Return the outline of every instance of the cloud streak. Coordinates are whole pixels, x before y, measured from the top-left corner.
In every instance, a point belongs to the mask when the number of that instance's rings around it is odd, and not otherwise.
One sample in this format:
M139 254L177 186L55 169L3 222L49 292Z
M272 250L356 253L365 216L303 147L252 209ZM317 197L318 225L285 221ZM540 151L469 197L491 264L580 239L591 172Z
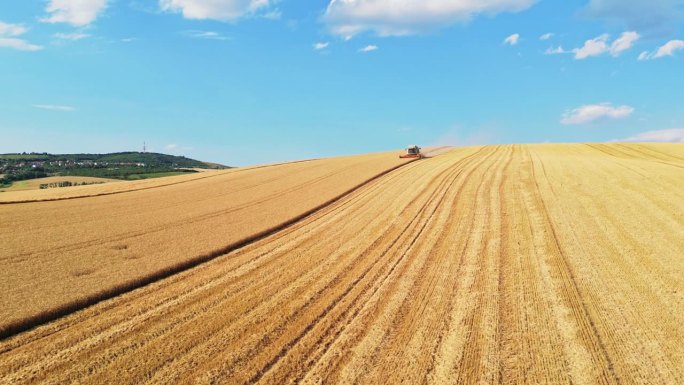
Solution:
M380 48L376 45L368 45L364 47L360 49L359 48L359 52L364 53L366 53L378 50Z
M237 20L241 18L269 8L274 1L268 0L159 0L159 5L162 11L177 13L181 13L185 19L204 20L215 20L228 22ZM267 13L265 16L272 18L277 13Z
M458 23L464 23L479 15L494 15L504 12L517 12L525 10L535 4L537 0L489 0L485 2L469 0L405 0L400 2L393 0L331 0L322 19L328 26L331 33L347 38L366 32L371 32L381 36L402 36L428 32L437 28L443 27Z
M91 35L83 33L77 32L73 32L75 33L57 33L52 36L56 38L58 38L56 39L75 41L81 40L90 37Z
M561 118L561 124L568 125L581 125L603 120L610 120L621 119L629 117L634 111L632 107L624 105L615 107L608 103L604 103L600 104L596 104L584 105L571 110L566 111Z
M33 107L46 110L62 112L72 112L76 110L76 108L71 106L62 105L42 104L38 104L33 106Z
M28 31L23 25L17 24L12 24L0 22L0 36L20 36Z
M609 51L612 56L617 57L623 52L627 50L631 49L635 42L639 40L641 37L638 33L633 31L628 31L630 32L625 32L617 39L611 44Z
M314 44L313 45L313 49L316 50L321 50L325 49L329 47L329 42L318 42Z
M33 44L19 37L27 32L29 30L21 24L12 24L0 22L0 47L5 48L9 48L22 51L38 51L43 49L44 47L39 45Z
M670 40L662 46L658 48L655 52L651 52L645 51L641 53L638 59L641 60L648 60L666 57L667 56L674 56L675 52L680 50L684 50L684 40Z
M229 40L229 38L217 32L211 31L191 30L181 32L183 35L191 38L195 38L213 40L219 40L223 41L225 40Z
M509 36L504 39L504 44L507 44L512 46L518 44L520 40L520 35L517 33L516 33Z
M662 130L649 131L637 134L626 138L613 140L610 142L663 142L684 143L684 129L668 129Z
M545 55L557 55L561 54L570 53L570 52L565 50L562 46L557 46L559 47L553 48L554 47L549 48L545 51Z
M625 51L629 50L633 46L635 42L639 40L641 36L637 32L631 31L621 33L620 37L611 43L609 42L610 37L608 34L604 34L593 39L587 40L582 47L571 50L575 55L575 59L580 60L586 59L590 57L600 56L607 53L614 57L618 56Z
M43 49L45 47L38 45L32 44L24 40L15 38L0 38L0 47L16 49L22 51L38 51Z

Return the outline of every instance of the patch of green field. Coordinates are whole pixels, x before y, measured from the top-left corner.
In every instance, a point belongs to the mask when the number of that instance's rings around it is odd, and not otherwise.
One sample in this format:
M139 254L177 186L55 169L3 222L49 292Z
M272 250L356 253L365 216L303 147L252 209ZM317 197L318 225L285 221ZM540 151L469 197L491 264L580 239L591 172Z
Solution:
M27 182L28 181L15 181L17 182L4 183L0 183L0 192L3 192L13 187L17 187L17 186L21 187L26 186Z

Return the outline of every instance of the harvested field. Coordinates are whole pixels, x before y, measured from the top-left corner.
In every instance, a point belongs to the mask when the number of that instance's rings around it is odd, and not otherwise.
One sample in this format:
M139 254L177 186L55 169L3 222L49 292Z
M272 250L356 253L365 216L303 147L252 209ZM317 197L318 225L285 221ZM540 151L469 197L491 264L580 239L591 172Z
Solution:
M190 173L185 175L161 178L147 179L132 181L117 180L117 183L112 183L81 186L76 186L68 188L57 188L41 190L37 189L25 190L10 190L8 189L6 193L0 194L0 204L38 202L71 199L115 194L148 189L188 182L193 180L206 178L208 176L197 173Z
M377 175L405 163L393 152L286 164L267 167L204 173L200 176L170 178L150 184L118 183L94 186L90 191L102 195L75 199L0 205L0 321L0 335L17 331L178 271L221 254L255 236L278 227L323 204Z
M34 383L208 383L245 384L321 383L594 384L681 384L684 377L684 145L544 145L459 148L434 158L413 162L383 176L283 230L193 268L0 342L0 383ZM175 197L160 190L147 204ZM208 241L195 231L198 244ZM203 197L198 191L189 200Z
M76 184L80 184L84 183L91 184L100 184L114 182L121 182L121 180L95 177L71 176L59 176L55 177L47 177L14 182L11 187L2 189L0 191L5 192L9 192L33 190L39 190L41 184L51 184L63 182L70 182ZM69 188L78 187L86 187L84 186L72 186Z
M12 191L6 194L0 194L0 204L39 202L72 199L96 196L110 195L135 191L152 189L167 186L175 185L231 173L238 172L266 167L272 167L278 165L270 165L268 166L258 166L246 168L223 170L207 170L203 173L188 173L183 175L171 176L160 178L151 178L135 180L115 180L121 183L113 184L97 185L77 186L66 189L55 189L22 191Z

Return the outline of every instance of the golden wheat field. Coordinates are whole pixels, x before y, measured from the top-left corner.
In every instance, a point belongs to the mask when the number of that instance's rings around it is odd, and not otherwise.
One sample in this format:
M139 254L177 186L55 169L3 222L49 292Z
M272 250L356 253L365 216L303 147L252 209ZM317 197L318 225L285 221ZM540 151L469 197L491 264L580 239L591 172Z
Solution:
M164 186L171 186L214 177L221 175L269 167L280 166L284 164L275 164L271 165L262 165L236 169L236 168L223 170L203 169L195 169L195 171L203 170L200 172L169 177L153 178L134 180L118 184L75 186L68 188L42 190L22 191L12 191L12 194L0 194L0 204L17 203L41 202L81 198L95 196L103 196L157 188Z
M150 180L144 183L128 182L1 194L6 199L34 197L49 201L0 204L0 322L0 336L58 316L212 258L262 233L267 232L335 198L371 178L403 163L394 152L353 157L343 157L247 169L240 169ZM73 190L66 193L57 190Z
M234 240L233 230L270 227L273 216L288 218L326 201L332 201L286 227L192 268L0 340L0 383L164 384L168 383L227 384L351 383L366 384L684 384L684 145L644 144L546 145L460 147L433 158L407 163L345 194L352 186L399 165L396 154L344 158L239 172L141 191L60 201L0 205L2 224L2 320L20 319L60 303L66 294L83 295L85 288L103 287L138 270L188 258ZM75 265L94 271L79 275Z

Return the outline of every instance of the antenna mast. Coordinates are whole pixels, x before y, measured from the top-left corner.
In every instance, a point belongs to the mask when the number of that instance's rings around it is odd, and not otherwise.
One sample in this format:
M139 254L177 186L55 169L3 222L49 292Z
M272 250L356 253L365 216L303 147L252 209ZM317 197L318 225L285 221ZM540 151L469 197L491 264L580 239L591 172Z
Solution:
M146 142L144 142L143 147L143 153L146 153Z

